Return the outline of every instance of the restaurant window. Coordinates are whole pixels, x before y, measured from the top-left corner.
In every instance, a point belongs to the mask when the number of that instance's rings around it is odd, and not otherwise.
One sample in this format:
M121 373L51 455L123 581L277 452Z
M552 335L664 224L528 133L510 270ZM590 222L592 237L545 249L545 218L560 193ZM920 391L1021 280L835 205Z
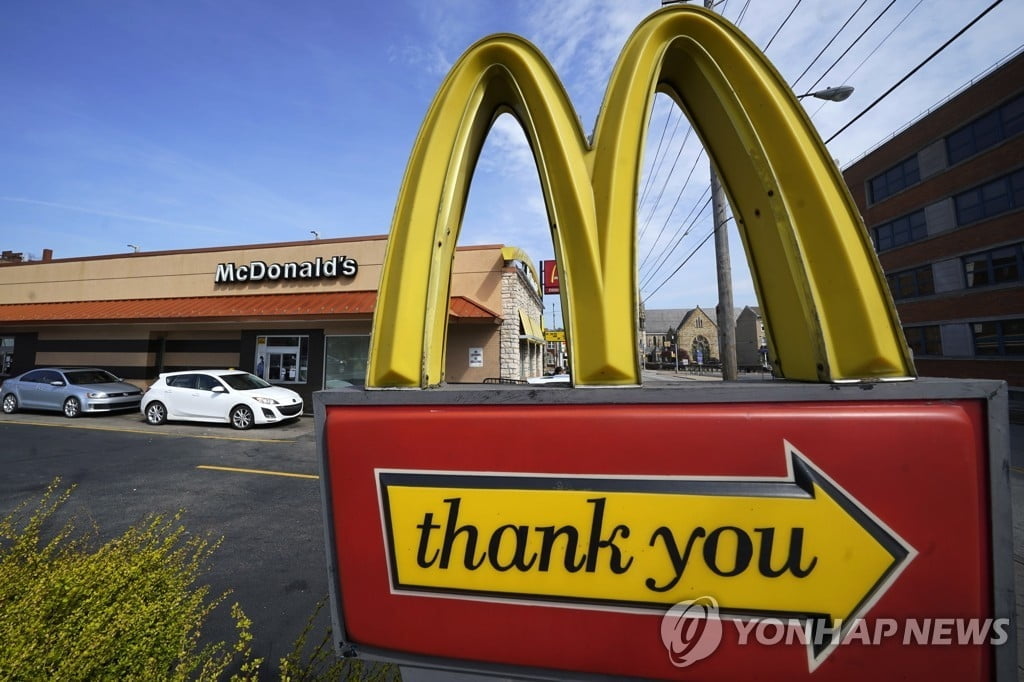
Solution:
M326 336L325 341L324 388L329 389L365 385L369 348L369 335L346 335L342 336Z
M254 374L270 382L280 384L307 384L308 358L308 336L268 336L257 336Z
M10 373L10 370L13 363L14 355L14 349L15 341L14 337L0 337L0 374L6 375Z

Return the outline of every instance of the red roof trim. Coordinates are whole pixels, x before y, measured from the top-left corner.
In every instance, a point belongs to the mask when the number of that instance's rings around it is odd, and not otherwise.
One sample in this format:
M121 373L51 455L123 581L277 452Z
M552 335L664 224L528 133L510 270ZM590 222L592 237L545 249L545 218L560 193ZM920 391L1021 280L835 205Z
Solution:
M40 303L0 304L0 323L51 322L78 322L184 320L221 320L255 318L317 318L327 316L371 317L374 311L377 296L375 291L286 294L260 294L221 296ZM465 297L457 296L450 299L449 316L459 319L497 319L501 317Z

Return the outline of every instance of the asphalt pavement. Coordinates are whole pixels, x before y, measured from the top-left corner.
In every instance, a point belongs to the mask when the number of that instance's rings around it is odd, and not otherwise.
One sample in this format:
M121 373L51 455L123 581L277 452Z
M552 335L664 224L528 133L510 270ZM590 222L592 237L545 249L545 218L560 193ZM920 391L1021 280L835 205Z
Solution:
M75 485L74 493L56 518L59 522L73 517L82 533L94 527L98 541L108 541L154 512L170 516L183 509L182 523L189 533L221 541L202 578L213 596L230 591L225 603L213 612L203 631L207 641L231 641L236 634L228 607L237 601L252 620L254 654L265 659L264 670L269 680L328 590L316 452L312 418L241 432L224 425L176 423L150 427L138 413L69 418L39 411L0 416L0 518L23 502L34 504L50 482L59 477L62 486ZM328 608L319 612L313 636L318 642L329 624Z

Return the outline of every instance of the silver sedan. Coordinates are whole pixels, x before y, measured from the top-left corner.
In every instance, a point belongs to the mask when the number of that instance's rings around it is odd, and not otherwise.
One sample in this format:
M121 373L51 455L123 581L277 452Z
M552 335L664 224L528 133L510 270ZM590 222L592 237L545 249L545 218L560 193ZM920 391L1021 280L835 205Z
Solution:
M33 409L59 411L71 419L82 414L138 409L141 401L142 391L138 387L123 381L106 370L95 368L39 368L8 379L0 386L0 407L4 413L11 414L20 409Z

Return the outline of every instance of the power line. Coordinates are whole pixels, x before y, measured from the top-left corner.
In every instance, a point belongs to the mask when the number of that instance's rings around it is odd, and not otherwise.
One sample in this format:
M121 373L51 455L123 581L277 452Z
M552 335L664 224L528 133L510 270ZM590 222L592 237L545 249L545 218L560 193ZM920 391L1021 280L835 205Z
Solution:
M668 129L668 125L671 120L674 109L670 109L668 113L665 117L665 121L654 157L655 161L652 165L652 171L647 177L638 202L638 206L642 206L646 198L647 192L654 177L660 170L665 157L662 152L665 135ZM678 126L680 119L676 119L676 128L673 128L673 138L675 130ZM680 111L680 118L683 116Z
M871 29L888 11L893 6L897 0L890 0L890 2L840 55L813 84L805 89L807 91L814 91L821 82L849 52Z
M643 239L656 213L668 184L671 179L674 169L693 130L689 128L678 150L675 158L656 197L653 202L645 199L648 209L647 216L639 233L638 239ZM680 122L685 118L681 111L680 116L677 120L672 132L669 137L669 141L667 147L671 145ZM667 155L667 150L666 153L659 162L657 168L651 174L651 181L654 181L654 176L659 174L662 166ZM639 214L642 204L638 204L637 212ZM667 116L667 118L671 116L671 110Z
M641 238L645 234L647 229L662 198L685 146L693 130L691 126L687 131L686 135L680 146L675 158L661 187L645 222L640 234Z
M692 177L697 165L704 153L703 147L698 153L688 174L666 219L647 253L640 264L639 269L643 268L647 260L653 252L669 224L674 213ZM642 232L638 240L643 238Z
M710 183L701 196L702 200L706 195L709 198L698 208L695 204L688 215L687 220L692 214L693 217L685 231L679 236L669 249L665 250L658 262L641 281L640 287L641 289L652 281L657 275L668 260L680 246L683 240L691 231L704 212L711 203L711 199L708 195L711 189Z
M746 0L743 6L734 23L738 27L741 23L747 11L750 4L751 0Z
M689 234L693 227L705 214L708 207L712 202L706 201L701 207L693 206L687 216L689 223L686 229L669 248L664 251L656 263L644 274L640 274L640 288L641 290L652 282L676 251L681 247L683 242ZM708 191L711 191L711 185L708 185ZM689 219L692 214L692 220ZM693 215L695 211L697 215Z
M705 200L710 192L710 184L703 191L679 225L680 229L676 231L674 240L671 245L663 249L657 263L650 267L646 275L642 273L643 268L637 268L643 285L656 275L680 245L683 239L688 236L706 208L709 202Z
M697 222L705 213L711 203L710 198L701 205L693 204L683 223L690 221L685 230L676 239L670 247L664 250L657 262L648 269L647 274L640 273L640 290L651 283L657 275L676 252L693 229ZM701 195L701 199L707 197L711 190L710 183L707 190Z
M857 8L836 32L800 75L793 81L792 86L795 90L796 85L813 66L823 54L831 45L846 27L866 4L867 0L863 0Z
M765 54L782 29L788 22L796 10L801 5L802 0L797 0L787 16L776 30L766 45L763 51Z
M715 232L714 228L704 237L704 238L674 271L660 284L643 299L643 303L645 303L661 288L674 277L677 272L681 269L714 234Z
M996 0L983 11L913 69L887 90L824 142L829 143L872 109L879 103L933 59L1003 1L1004 0Z
M843 79L839 82L850 82L853 78L867 62L888 40L917 9L922 4L924 0L918 0L917 2L871 51L858 65L858 66ZM811 116L812 119L824 107L829 103L827 101L823 101L814 112Z

